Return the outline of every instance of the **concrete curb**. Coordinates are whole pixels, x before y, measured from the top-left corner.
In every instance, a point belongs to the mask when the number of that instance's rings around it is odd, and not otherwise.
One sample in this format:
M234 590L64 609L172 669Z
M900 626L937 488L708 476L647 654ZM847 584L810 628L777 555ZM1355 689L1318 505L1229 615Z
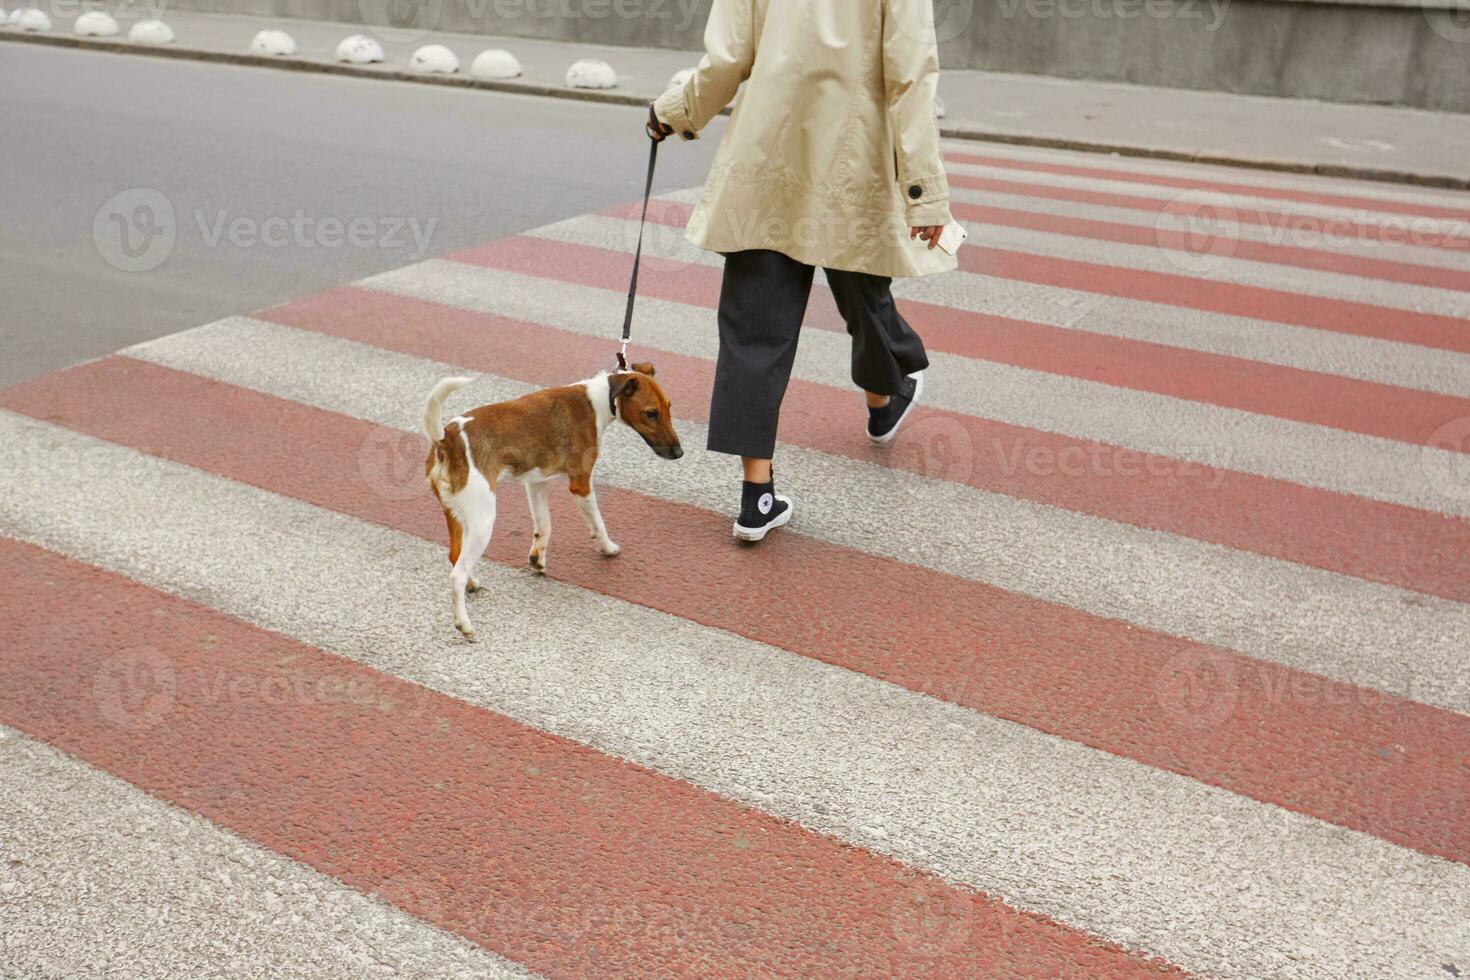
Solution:
M388 67L175 47L145 46L122 40L7 31L0 34L0 41L6 41L205 62L447 86L640 107L646 106L651 97L624 91L579 89L517 80L486 80L463 75L424 74ZM1306 174L1457 190L1470 190L1470 176L1417 172L1343 164L1315 164L1285 159L1257 158L1220 152L1194 153L1127 144L1112 144L1081 139L995 131L962 125L940 125L943 138L1121 155L1140 158L1191 162L1277 172Z

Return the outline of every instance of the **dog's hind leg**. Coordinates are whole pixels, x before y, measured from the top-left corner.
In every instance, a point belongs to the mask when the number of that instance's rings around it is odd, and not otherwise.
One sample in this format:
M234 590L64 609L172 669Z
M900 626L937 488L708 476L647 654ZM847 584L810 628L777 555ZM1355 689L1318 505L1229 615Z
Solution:
M444 511L449 533L449 559L451 566L457 564L461 552L463 535L463 529L450 510L446 507ZM476 592L479 588L477 581L472 575L468 581L466 587L467 592Z
M528 562L539 573L545 573L547 560L546 554L551 530L551 519L548 489L545 481L527 479L525 485L533 526L533 537Z
M609 538L598 504L595 490L589 478L585 485L585 494L578 491L584 488L573 485L572 491L580 512L591 534L603 554L609 556L617 555L621 548Z
M474 567L488 546L492 535L496 514L496 497L481 477L478 483L473 479L460 494L457 502L464 525L461 548L452 571L453 608L455 625L467 639L474 640L474 630L465 606L465 594L472 577Z

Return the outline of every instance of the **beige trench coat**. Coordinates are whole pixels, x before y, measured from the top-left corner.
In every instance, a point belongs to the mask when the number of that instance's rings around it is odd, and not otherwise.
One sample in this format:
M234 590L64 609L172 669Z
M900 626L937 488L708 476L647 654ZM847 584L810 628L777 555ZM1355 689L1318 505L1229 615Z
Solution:
M714 0L705 35L706 54L684 88L671 88L654 103L658 118L690 140L744 87L685 235L695 245L721 253L747 249L773 249L807 264L895 277L925 275L955 268L955 257L910 238L909 227L943 225L951 219L934 110L938 71L932 0Z

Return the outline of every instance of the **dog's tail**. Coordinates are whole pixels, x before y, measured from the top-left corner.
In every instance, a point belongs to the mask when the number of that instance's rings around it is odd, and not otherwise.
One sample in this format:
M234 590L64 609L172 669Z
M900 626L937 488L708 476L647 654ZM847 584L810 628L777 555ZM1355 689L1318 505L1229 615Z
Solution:
M450 377L441 380L429 394L425 408L424 423L424 430L431 442L438 443L444 436L442 413L444 403L451 394L475 380L469 377Z

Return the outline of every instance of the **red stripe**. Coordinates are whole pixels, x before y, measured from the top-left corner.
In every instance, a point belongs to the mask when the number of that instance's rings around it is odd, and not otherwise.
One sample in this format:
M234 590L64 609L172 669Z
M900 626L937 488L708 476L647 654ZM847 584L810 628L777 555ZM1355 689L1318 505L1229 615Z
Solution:
M929 349L1055 374L1401 441L1421 447L1449 420L1470 416L1470 400L1178 347L1028 322L905 300L902 310L919 328ZM594 247L536 239L510 239L476 250L476 263L521 273L610 288L627 273L628 255ZM662 299L708 306L717 301L721 272L705 266L681 267L664 276L655 265L639 280L642 293ZM806 325L839 332L846 329L829 297L809 305ZM660 208L659 220L683 223L673 208Z
M976 487L1464 601L1470 601L1470 520L1234 471L1193 464L1082 439L919 406L909 430L887 454L873 449L850 418L835 417L832 406L854 396L798 379L790 385L782 410L781 441L969 484ZM369 330L373 343L439 359L449 350L492 373L515 372L536 383L556 383L558 367L528 372L525 365L545 358L533 344L522 345L523 359L478 359L455 330L519 332L567 355L561 378L579 370L594 372L607 364L607 345L595 339L496 317L484 317L403 298L350 296L333 292L286 309L265 312L266 318L353 337L382 309L402 309L402 316L462 325L445 328L443 344L399 347L392 331ZM545 275L602 287L616 272L585 251L544 248L540 240L511 239L454 256L463 261L522 272L535 264ZM681 416L704 420L713 367L703 360L661 353L663 362L677 357ZM706 288L690 269L671 276L640 277L640 292L694 302ZM504 341L484 339L488 352Z
M782 536L756 552L730 546L727 519L698 509L606 487L603 507L625 558L609 563L588 547L565 543L552 551L552 574L580 586L773 645L1444 857L1470 861L1470 826L1462 818L1470 744L1470 718L1319 678L967 580L793 535ZM421 482L421 443L345 417L139 362L113 357L5 392L4 403L84 432L442 543L442 518ZM501 507L491 559L522 569L529 523L522 507ZM439 324L390 303L380 309L381 327L413 345L430 340ZM377 448L406 444L407 462L395 469L389 460L366 472L363 459L379 460ZM555 372L545 353L563 349L534 334L524 340L542 353L536 371ZM360 323L339 322L336 330L373 343ZM485 337L484 325L459 323L458 337ZM507 338L500 350L507 362L520 360L516 340ZM188 413L156 411L157 405L189 405ZM277 313L316 314L297 303ZM556 520L572 518L562 494ZM408 492L383 493L383 479ZM763 598L771 593L787 597L774 607ZM748 587L754 575L764 583L759 594ZM667 558L698 554L697 562Z
M1428 218L1470 221L1470 210L1386 199L1282 188L1264 187L1227 181L1218 177L1198 178L1123 171L1069 164L1028 161L974 154L946 153L945 158L948 162L1042 173L1047 173L1189 189L1201 189L1246 196L1278 199L1350 209L1359 209Z
M956 219L1074 237L1175 251L1218 260L1235 259L1298 267L1315 271L1451 290L1470 291L1470 272L1371 258L1320 249L1264 243L1216 232L1199 238L1167 228L1155 228L1104 221L953 202L950 209ZM1172 209L1170 213L1188 217L1193 208Z
M1454 317L1409 311L1346 300L1307 296L1280 290L1210 280L990 248L982 245L960 252L960 268L973 273L1108 296L1362 336L1460 352L1470 352L1470 334L1463 321Z
M1264 227L1268 238L1282 240L1294 236L1312 241L1326 241L1327 248L1335 237L1367 242L1453 250L1470 250L1470 231L1452 234L1416 227L1408 221L1398 226L1233 205L1228 215L1241 224ZM1156 197L1063 187L952 173L948 180L952 187L1145 211L1156 215L1190 205L1191 199L1164 200Z
M0 665L0 711L7 723L240 834L530 967L554 976L927 974L931 975L1147 975L1166 971L1101 942L660 775L111 574L10 540L0 539L0 616L8 644ZM927 901L942 923L925 922L914 903Z

